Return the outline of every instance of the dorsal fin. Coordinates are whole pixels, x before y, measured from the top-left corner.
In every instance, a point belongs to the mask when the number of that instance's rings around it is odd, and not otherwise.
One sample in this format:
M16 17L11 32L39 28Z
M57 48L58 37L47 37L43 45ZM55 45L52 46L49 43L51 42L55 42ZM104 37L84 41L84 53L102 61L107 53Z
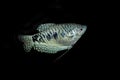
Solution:
M42 32L46 30L55 25L54 23L45 23L47 24L42 24L38 26L37 30L40 32Z

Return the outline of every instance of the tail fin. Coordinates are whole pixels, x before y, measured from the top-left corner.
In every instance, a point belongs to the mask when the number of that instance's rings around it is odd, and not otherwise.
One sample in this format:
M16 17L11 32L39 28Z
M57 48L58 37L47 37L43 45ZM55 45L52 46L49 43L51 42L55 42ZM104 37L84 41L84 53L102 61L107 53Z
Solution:
M19 35L18 37L21 42L23 42L23 45L25 52L30 52L30 51L32 48L34 44L32 38L32 36L28 35Z

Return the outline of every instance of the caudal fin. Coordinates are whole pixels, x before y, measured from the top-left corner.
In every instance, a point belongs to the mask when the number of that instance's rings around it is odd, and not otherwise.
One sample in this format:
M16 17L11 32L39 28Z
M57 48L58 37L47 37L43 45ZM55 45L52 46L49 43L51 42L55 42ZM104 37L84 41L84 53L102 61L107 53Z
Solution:
M19 35L18 37L21 42L23 42L23 45L25 52L30 52L30 51L32 48L34 44L32 38L32 36L28 35Z

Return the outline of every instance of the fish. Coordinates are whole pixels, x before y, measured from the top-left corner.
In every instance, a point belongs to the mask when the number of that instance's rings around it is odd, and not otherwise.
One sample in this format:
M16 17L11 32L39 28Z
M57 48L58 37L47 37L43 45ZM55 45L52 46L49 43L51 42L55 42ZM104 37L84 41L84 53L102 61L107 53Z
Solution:
M30 52L32 48L33 49L36 50L38 52L51 54L55 54L60 51L65 50L70 50L73 46L81 37L85 32L87 28L87 27L88 26L74 23L64 23L60 24L52 23L46 23L42 24L38 25L39 26L35 29L39 32L32 35L19 35L18 37L21 42L23 42L23 47L25 51L26 52Z

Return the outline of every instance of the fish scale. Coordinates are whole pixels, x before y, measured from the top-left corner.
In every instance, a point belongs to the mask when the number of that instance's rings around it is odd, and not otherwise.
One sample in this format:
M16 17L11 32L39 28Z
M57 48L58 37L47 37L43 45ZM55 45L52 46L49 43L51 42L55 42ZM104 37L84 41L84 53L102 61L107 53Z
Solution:
M63 33L68 33L65 31L65 27L64 29L63 27L58 25L56 28L51 28L51 30L53 33L53 34L57 33L59 38L61 37L59 36L64 37L60 35ZM48 29L48 31L49 31L49 30ZM52 36L53 36L53 35L52 34Z
M53 37L53 35L55 32L60 33L58 36L64 37L62 36L64 35L60 35L60 34L65 33L71 32L69 31L73 29L73 27L72 26L65 24L67 25L57 25L56 28L52 23L52 27L53 26L55 27L53 27L49 30L47 30L46 27L43 29L46 29L43 33L42 31L41 37L42 36L42 41L47 42L48 41L47 37L50 32L53 33L49 36ZM45 36L44 38L43 36L44 34ZM49 25L51 26L50 23Z
M56 24L52 23L45 23L47 24L42 24L38 26L37 30L40 32L41 32L45 31L49 29Z
M54 39L57 39L57 35L58 33L63 33L64 32L65 33L65 31L63 27L58 27L58 28L51 28L50 30L47 30L46 32L41 32L41 34L38 35L42 38L40 40L39 42L44 42L47 43L49 41L47 37L48 36L48 34L50 35L50 37L53 37ZM52 35L49 34L50 31L52 32ZM58 36L64 37L59 34ZM57 29L57 30L54 30ZM59 32L58 32L59 31ZM55 33L56 33L56 34ZM54 35L55 34L55 35ZM60 38L60 37L59 38Z

